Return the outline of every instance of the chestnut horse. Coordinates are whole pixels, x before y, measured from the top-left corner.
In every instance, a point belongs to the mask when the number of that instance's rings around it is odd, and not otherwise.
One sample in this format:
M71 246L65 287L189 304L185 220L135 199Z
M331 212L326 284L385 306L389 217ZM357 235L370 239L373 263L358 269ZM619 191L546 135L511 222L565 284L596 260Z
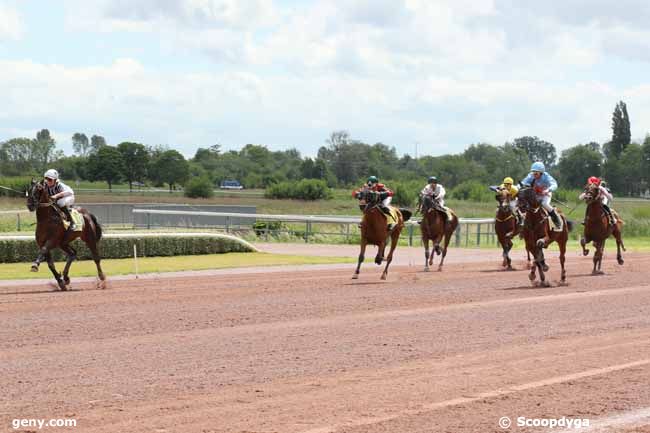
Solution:
M568 239L568 234L572 227L572 222L567 220L561 212L557 210L558 216L562 221L562 231L552 231L548 215L537 199L536 194L534 189L529 187L522 187L517 194L518 201L518 205L521 211L525 213L525 222L522 234L525 241L527 251L534 257L534 264L529 275L529 279L535 284L536 274L536 269L539 269L540 282L539 284L544 287L549 287L551 284L546 281L544 272L548 271L548 267L545 261L543 250L549 246L552 242L557 242L560 254L559 259L561 267L561 285L566 285L566 276L565 261L566 247Z
M421 222L421 233L422 239L425 249L425 264L424 271L429 272L429 266L433 265L434 254L442 255L440 262L438 266L438 271L441 271L443 266L450 240L459 223L458 218L455 214L452 214L452 219L447 222L447 216L445 211L436 204L431 196L425 195L422 199L422 206L423 218ZM429 248L429 241L433 242L433 250L430 255ZM441 249L440 244L444 237L444 243Z
M387 239L390 235L390 248L388 256L386 258L386 265L381 277L382 281L386 279L389 266L392 260L394 251L396 247L405 222L411 217L411 212L405 209L394 209L397 216L397 222L389 233L387 226L387 216L383 213L379 207L382 200L382 193L365 189L357 193L357 197L364 212L361 224L361 238L360 253L358 257L358 264L356 269L352 278L357 279L359 275L361 265L364 260L365 251L368 244L375 245L379 248L375 259L375 264L380 265L384 259L385 250L387 242Z
M63 291L67 290L70 283L68 274L71 264L76 258L77 254L75 249L69 244L78 237L85 242L91 252L97 268L98 276L100 280L98 287L105 288L105 277L100 264L101 260L98 250L98 243L102 236L102 229L95 216L84 209L78 207L77 211L84 217L84 224L83 231L66 231L63 225L61 212L50 198L44 183L32 181L31 191L27 193L27 206L30 211L36 211L36 241L39 248L38 256L31 266L32 272L38 272L40 263L46 261L59 287ZM67 256L66 264L62 276L56 269L51 251L57 248L61 249Z
M589 255L589 250L585 248L587 243L592 242L595 248L592 275L596 275L603 274L601 267L605 243L608 237L612 236L616 239L617 249L617 261L619 265L623 265L624 261L622 257L621 250L626 251L622 239L622 231L623 221L617 217L616 224L612 225L603 209L598 185L593 184L589 184L585 189L584 199L587 204L585 223L583 236L580 241L583 251L584 256Z

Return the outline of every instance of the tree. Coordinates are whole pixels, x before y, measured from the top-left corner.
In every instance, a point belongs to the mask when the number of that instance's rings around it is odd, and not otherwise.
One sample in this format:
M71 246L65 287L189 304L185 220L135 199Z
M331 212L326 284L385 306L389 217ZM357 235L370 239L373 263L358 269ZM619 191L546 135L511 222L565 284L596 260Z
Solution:
M150 174L152 178L161 182L168 183L170 191L171 192L175 184L183 183L188 178L189 172L189 165L181 153L175 150L166 150L159 155L152 163L150 167Z
M90 148L90 152L93 153L97 152L100 148L107 145L105 138L101 136L95 135L94 134L91 138Z
M73 150L79 156L84 157L88 155L90 148L90 144L88 138L85 134L77 132L72 137Z
M544 163L547 168L552 168L555 163L556 157L556 152L555 147L553 144L540 139L537 137L526 136L515 139L513 145L518 148L524 150L532 162L540 161Z
M610 149L611 156L618 158L630 143L631 139L630 123L626 105L622 100L616 106L612 116L612 138L609 151Z
M124 161L122 155L118 150L118 149L112 146L105 145L99 148L96 153L90 154L88 171L92 180L105 180L108 184L110 190L112 190L112 184L119 181L124 171Z
M52 138L48 129L43 129L37 132L35 143L34 141L33 159L35 167L38 171L45 171L49 163L54 159L54 152L56 147L55 140Z
M596 151L591 144L579 145L564 150L558 164L558 169L561 185L568 187L582 187L590 176L601 176L601 170L603 161L600 152Z
M122 142L117 146L117 150L121 153L123 160L123 172L124 178L128 181L130 190L132 190L132 183L135 181L142 181L146 174L146 170L149 160L149 155L145 146L142 144L131 142Z

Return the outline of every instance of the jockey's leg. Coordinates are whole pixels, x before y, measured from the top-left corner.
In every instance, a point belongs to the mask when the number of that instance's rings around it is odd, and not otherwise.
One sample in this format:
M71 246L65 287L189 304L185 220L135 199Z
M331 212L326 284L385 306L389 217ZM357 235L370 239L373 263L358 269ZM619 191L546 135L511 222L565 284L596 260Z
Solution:
M70 212L70 208L74 203L74 196L70 196L61 198L57 201L57 205L58 205L65 215L70 224L68 230L73 231L77 228L75 225Z
M397 221L394 221L390 211L390 207L389 207L392 200L392 197L387 197L387 198L383 200L380 206L380 209L386 214L388 223L388 231L392 230L396 222Z
M509 202L509 206L513 215L515 216L517 226L523 226L523 220L522 216L519 211L517 204L517 199L515 198Z
M613 227L616 223L616 220L611 210L607 204L603 202L602 207L604 211L608 217L610 223Z
M541 204L548 213L556 229L559 229L561 225L560 219L556 212L555 208L550 205L552 195L549 192L549 195L542 196Z

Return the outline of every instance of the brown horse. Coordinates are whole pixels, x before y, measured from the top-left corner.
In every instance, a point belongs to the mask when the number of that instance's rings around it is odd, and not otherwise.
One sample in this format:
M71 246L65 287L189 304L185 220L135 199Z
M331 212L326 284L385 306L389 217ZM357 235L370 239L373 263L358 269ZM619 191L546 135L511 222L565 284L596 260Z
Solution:
M385 250L387 242L387 239L390 235L390 248L388 256L386 258L386 265L381 277L382 281L386 279L389 266L392 260L394 251L396 247L405 222L411 217L411 212L405 209L394 209L397 216L397 222L389 233L387 226L387 217L379 208L383 194L365 189L355 195L360 200L360 205L364 213L361 224L361 240L360 251L357 267L352 278L357 279L359 275L361 265L364 260L365 251L368 244L375 245L379 248L375 259L375 264L380 265L384 259Z
M434 254L442 255L437 271L441 271L443 266L450 240L459 223L457 215L453 214L451 220L447 221L447 216L445 211L435 203L431 196L425 195L422 199L422 206L423 218L421 222L421 233L422 239L425 249L425 264L424 271L429 272L429 266L433 265ZM430 255L429 248L429 241L433 242L433 250ZM444 237L444 243L441 249L440 244Z
M70 232L65 230L62 220L62 213L50 198L44 183L32 181L31 191L27 193L27 206L30 211L36 211L37 224L36 229L36 241L39 248L39 253L31 268L32 272L38 272L40 263L46 260L51 271L56 280L59 287L62 291L67 290L70 283L68 274L71 264L76 258L77 254L75 249L69 244L78 237L85 242L91 252L97 268L99 280L98 288L105 288L105 277L100 264L101 260L98 250L98 243L102 236L102 229L95 216L91 214L86 210L81 208L77 209L84 219L83 231ZM61 249L67 256L66 264L62 275L56 270L51 251L57 248Z
M603 209L598 185L593 184L589 184L585 189L584 199L587 204L586 216L583 236L580 241L583 251L584 256L588 255L589 251L586 247L587 242L592 242L596 250L594 254L592 275L596 275L603 274L601 267L605 243L608 237L612 236L616 239L617 249L617 261L619 265L624 265L621 250L626 251L622 239L622 232L623 221L619 218L617 218L616 224L612 225Z
M522 234L525 241L527 251L534 257L534 264L529 275L529 279L535 284L536 274L536 269L539 269L540 281L540 285L547 288L551 285L546 281L544 272L548 271L548 267L545 261L543 250L549 246L552 242L557 242L559 247L560 255L559 259L561 266L561 285L566 285L565 255L568 238L568 234L572 227L572 222L567 220L563 214L558 210L558 215L562 221L562 231L553 231L550 226L549 217L537 199L534 189L528 187L524 187L519 190L517 197L520 210L525 213L525 222Z

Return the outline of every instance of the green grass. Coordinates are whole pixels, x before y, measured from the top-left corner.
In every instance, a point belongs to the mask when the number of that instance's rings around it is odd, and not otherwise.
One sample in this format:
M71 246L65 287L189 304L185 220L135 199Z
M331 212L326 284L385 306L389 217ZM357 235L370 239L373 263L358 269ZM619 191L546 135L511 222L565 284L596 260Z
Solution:
M138 258L138 273L156 273L180 271L201 270L260 266L323 264L354 263L357 258L337 257L309 257L294 255L289 255L262 253L227 253L211 255ZM0 280L15 279L27 279L46 278L51 276L47 264L42 264L39 273L30 272L30 263L13 263L9 264L0 264ZM102 260L103 271L109 276L135 273L135 263L133 258L123 259ZM93 261L79 261L72 264L71 273L74 277L87 276L96 276L96 268ZM62 271L63 263L57 263L57 270Z

